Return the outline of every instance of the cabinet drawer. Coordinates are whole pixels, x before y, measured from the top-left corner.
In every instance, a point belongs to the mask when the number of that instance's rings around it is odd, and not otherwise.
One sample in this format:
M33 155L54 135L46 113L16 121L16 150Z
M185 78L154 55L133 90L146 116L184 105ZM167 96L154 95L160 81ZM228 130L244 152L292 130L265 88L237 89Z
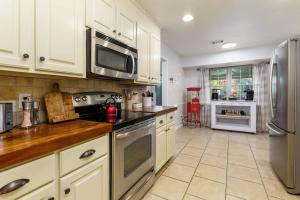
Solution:
M108 153L108 135L104 136L82 144L60 152L60 175L62 176L96 159Z
M156 117L156 128L158 128L166 124L167 118L166 120L166 115L163 115Z
M175 121L175 112L170 112L172 113L167 113L167 123L171 123L171 122Z
M54 182L52 182L47 185L32 192L18 199L19 200L49 200L53 199L53 200L57 199L57 187L58 187L56 183Z
M9 169L0 173L0 190L4 190L10 187L15 187L15 190L11 188L11 191L4 194L0 194L0 200L9 199L15 199L51 181L55 179L55 155L51 155L25 164L24 164L14 168Z

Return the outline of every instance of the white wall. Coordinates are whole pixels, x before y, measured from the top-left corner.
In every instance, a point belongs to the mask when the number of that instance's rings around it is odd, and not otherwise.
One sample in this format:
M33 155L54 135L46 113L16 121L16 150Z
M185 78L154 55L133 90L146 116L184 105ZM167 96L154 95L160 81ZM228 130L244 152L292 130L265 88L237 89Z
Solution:
M233 63L248 64L253 61L255 60L260 61L258 60L263 60L270 59L271 55L272 52L276 45L274 44L275 45L270 45L252 48L236 50L230 51L207 54L196 56L189 57L185 57L182 59L182 63L184 68L194 67L209 66L207 65L216 66L227 66Z
M167 46L166 45L162 43L162 58L167 60L168 64L168 79L172 77L173 79L174 77L174 81L173 83L169 81L167 83L167 105L172 106L176 106L178 107L176 119L176 123L177 127L181 126L182 125L181 120L181 116L183 115L184 97L184 89L185 91L184 82L184 72L182 66L182 58L175 52Z

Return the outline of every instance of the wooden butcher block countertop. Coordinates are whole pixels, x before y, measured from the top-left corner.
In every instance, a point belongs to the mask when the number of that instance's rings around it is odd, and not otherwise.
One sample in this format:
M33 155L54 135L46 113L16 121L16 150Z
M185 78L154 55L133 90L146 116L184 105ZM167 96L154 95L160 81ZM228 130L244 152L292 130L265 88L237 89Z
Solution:
M31 128L27 130L27 129L16 128L6 133L0 135L0 169L6 168L31 159L48 154L60 149L66 148L75 144L83 142L90 139L104 135L112 131L112 125L110 124L80 120L76 120L74 121L67 122L56 124L42 124L36 127Z
M155 113L156 115L157 116L164 115L164 114L172 112L177 110L177 107L169 106L154 106L150 107L145 107L137 109L133 109L132 111L137 112L144 112Z

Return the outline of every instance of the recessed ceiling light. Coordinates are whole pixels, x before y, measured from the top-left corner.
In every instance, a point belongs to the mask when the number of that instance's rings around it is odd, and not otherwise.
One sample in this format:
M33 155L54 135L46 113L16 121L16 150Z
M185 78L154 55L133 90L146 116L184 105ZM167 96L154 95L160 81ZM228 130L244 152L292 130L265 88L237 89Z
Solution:
M192 15L188 14L187 14L183 16L182 20L185 22L189 22L193 20L194 18Z
M226 49L235 47L238 45L235 43L227 43L223 45L222 44L222 48Z

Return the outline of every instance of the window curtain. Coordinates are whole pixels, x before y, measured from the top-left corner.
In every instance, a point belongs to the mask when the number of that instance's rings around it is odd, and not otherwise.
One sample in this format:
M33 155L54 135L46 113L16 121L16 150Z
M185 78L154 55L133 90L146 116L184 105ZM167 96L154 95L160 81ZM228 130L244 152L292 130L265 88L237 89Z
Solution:
M267 132L268 130L266 126L266 124L270 119L269 97L269 72L270 68L269 64L264 63L260 63L262 64L253 65L253 83L254 95L254 99L257 103L257 132Z
M200 117L201 125L204 126L210 127L211 121L211 115L210 96L211 91L210 93L209 78L209 69L205 68L200 68L199 71L199 87L201 88L200 93L201 106L201 110Z

